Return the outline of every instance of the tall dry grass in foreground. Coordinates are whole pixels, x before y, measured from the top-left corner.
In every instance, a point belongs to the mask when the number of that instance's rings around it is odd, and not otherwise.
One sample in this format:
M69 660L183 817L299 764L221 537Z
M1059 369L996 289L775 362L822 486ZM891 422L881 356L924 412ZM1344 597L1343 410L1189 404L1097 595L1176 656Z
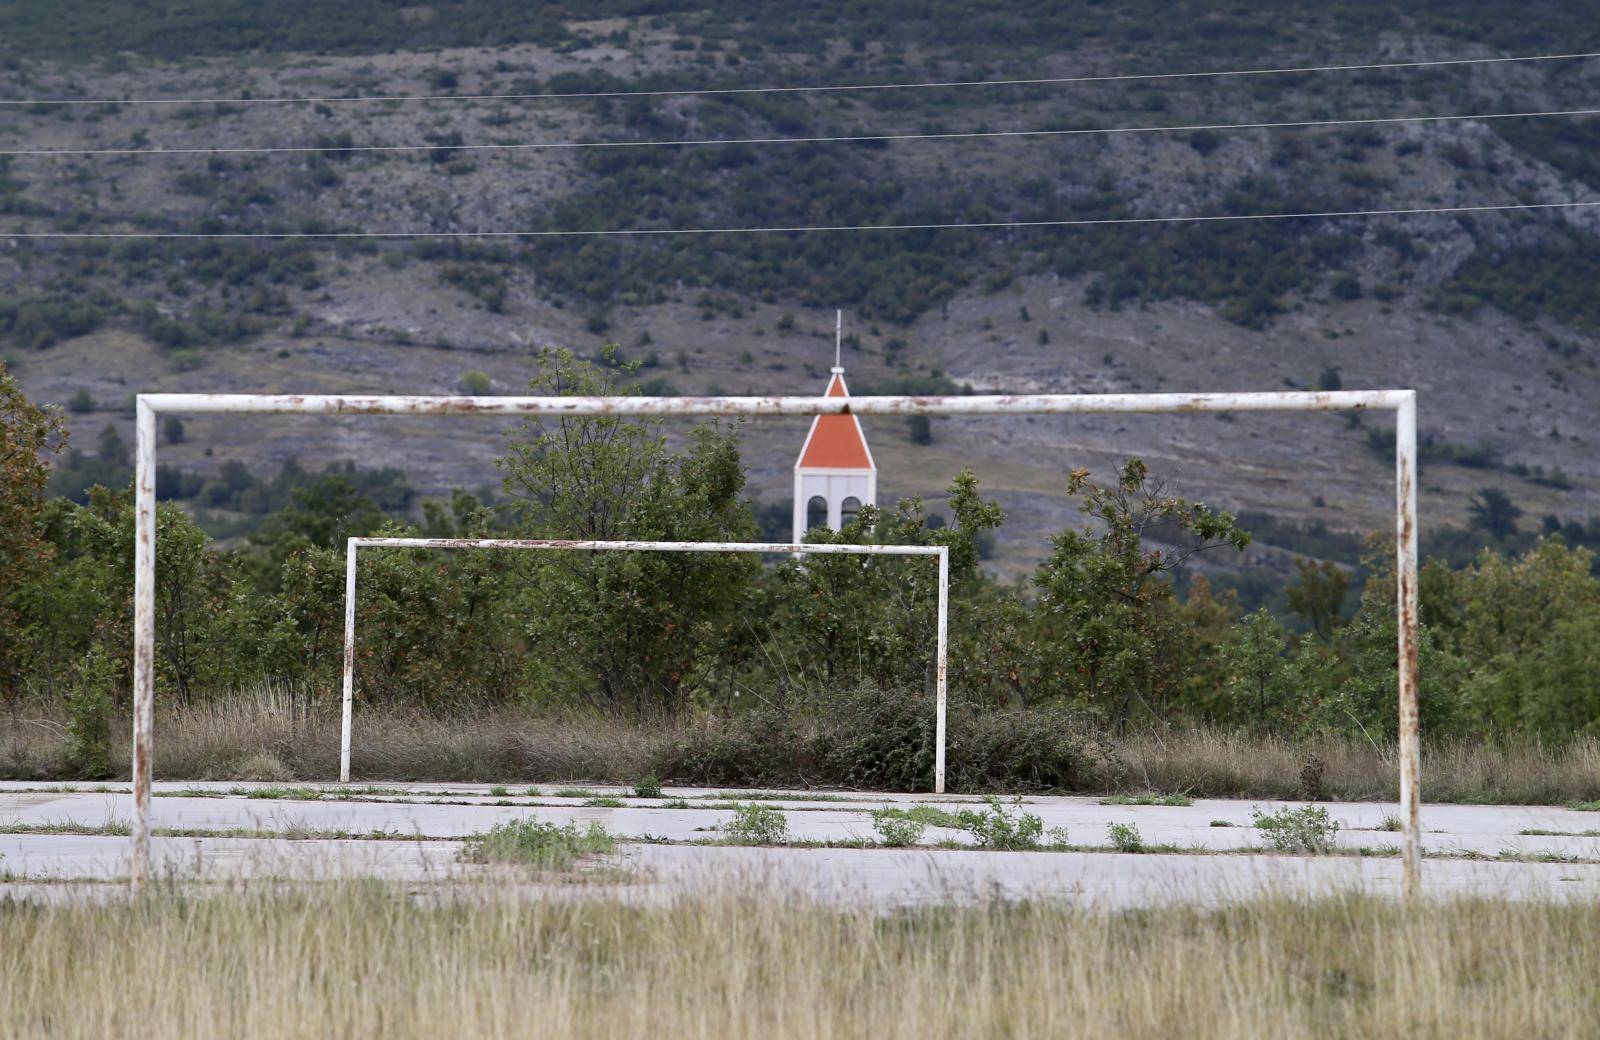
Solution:
M827 909L749 890L642 908L610 899L538 902L469 891L419 902L398 890L368 884L327 888L239 891L200 896L159 895L137 905L0 906L0 1036L80 1037L652 1037L1126 1037L1588 1037L1600 1019L1600 908L1472 901L1411 907L1351 896L1306 903L1268 899L1214 911L1174 908L1113 915L1042 904L942 908L884 917L870 911Z

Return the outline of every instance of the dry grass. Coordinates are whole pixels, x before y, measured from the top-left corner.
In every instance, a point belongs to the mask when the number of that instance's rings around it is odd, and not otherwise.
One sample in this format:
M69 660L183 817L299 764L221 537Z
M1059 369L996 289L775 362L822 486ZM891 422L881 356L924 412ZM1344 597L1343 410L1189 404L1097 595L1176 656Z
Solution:
M6 942L0 945L0 1035L287 1038L344 1036L763 1037L963 1038L984 1036L1253 1037L1372 1036L1590 1037L1600 1014L1600 908L1470 901L1410 907L1355 896L1298 902L1266 898L1221 910L1174 908L1126 913L1091 912L1042 903L949 907L884 916L866 910L826 908L747 889L641 907L603 896L579 901L524 900L469 891L417 900L394 887L350 884L323 888L241 890L197 898L159 894L140 903L3 908Z
M586 717L549 717L511 707L443 717L407 710L362 711L356 716L351 769L356 776L401 780L540 782L580 779L632 781L649 773L652 755L675 735L670 730ZM217 699L191 708L176 708L157 712L153 770L162 779L337 780L340 730L337 710L307 711L303 705L265 691L256 695ZM62 720L38 710L0 718L0 779L72 779L66 760L67 743ZM129 746L120 738L112 747L112 765L120 778L129 775ZM131 723L125 716L116 720L114 733L128 734Z
M1144 734L1119 741L1116 752L1124 767L1124 783L1135 789L1183 792L1194 797L1259 797L1370 801L1398 799L1397 758L1393 745L1352 738L1325 738L1303 743L1254 733L1193 729L1166 735ZM1424 743L1421 784L1426 801L1495 804L1563 804L1600 798L1600 740L1584 735L1556 747L1529 741ZM1307 790L1308 782L1321 790Z
M696 758L696 749L715 745L718 755L758 765L777 750L714 724L642 725L584 716L552 716L512 707L442 717L408 710L366 710L357 715L352 769L358 778L506 783L585 781L630 784L653 773L668 781L719 783L717 778L676 775L672 763ZM1396 757L1392 745L1359 738L1326 738L1304 743L1251 732L1185 729L1162 733L1132 734L1115 742L1111 760L1094 762L1079 793L1178 792L1194 797L1289 798L1366 801L1397 799ZM158 712L154 771L162 779L327 780L338 776L338 716L268 692ZM1557 804L1600 801L1600 739L1587 735L1556 746L1527 741L1427 744L1423 756L1423 792L1429 802ZM77 779L66 764L65 718L35 709L0 715L0 779ZM111 750L115 770L127 777L127 742L119 739ZM806 777L822 787L839 783L834 778ZM121 717L114 732L125 735L129 722ZM953 776L961 777L961 762L952 762Z

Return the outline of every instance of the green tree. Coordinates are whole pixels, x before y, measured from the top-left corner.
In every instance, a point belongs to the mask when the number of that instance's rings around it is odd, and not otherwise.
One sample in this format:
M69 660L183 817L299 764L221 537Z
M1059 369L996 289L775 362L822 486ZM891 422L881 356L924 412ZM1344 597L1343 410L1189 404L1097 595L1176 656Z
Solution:
M938 566L933 559L818 554L781 565L777 577L779 588L770 637L774 643L767 656L784 662L781 679L814 678L823 688L838 689L864 680L879 686L925 686L933 681ZM1004 521L1000 506L983 500L973 472L965 469L951 481L948 503L954 524L934 528L921 499L904 498L891 510L869 505L839 531L820 528L808 533L808 541L826 544L908 544L948 546L953 634L968 628L959 615L965 592L978 583L979 539Z
M1075 686L1079 696L1121 730L1139 704L1155 717L1165 715L1165 702L1177 693L1182 679L1172 667L1178 658L1171 652L1183 635L1174 621L1172 572L1197 553L1228 544L1242 551L1250 537L1229 514L1167 494L1161 482L1151 480L1143 460L1127 460L1113 485L1093 484L1086 470L1075 470L1068 481L1068 494L1083 497L1079 510L1098 521L1101 527L1064 531L1053 539L1052 552L1033 577L1057 664L1056 673ZM1170 548L1146 548L1145 537L1157 528L1180 543Z
M20 662L16 634L21 618L16 602L24 587L48 571L53 553L41 527L49 472L45 457L61 450L65 444L65 430L61 414L35 405L24 395L4 364L0 362L0 693L13 698L18 692Z
M1289 609L1309 625L1313 632L1325 640L1330 640L1341 621L1341 611L1350 583L1350 573L1331 561L1315 561L1300 557L1296 561L1298 580L1289 586L1286 593Z
M1286 658L1287 634L1280 623L1264 607L1243 618L1223 645L1221 656L1227 670L1227 690L1234 712L1231 721L1270 727L1283 708L1289 692L1289 666Z
M616 552L524 553L527 593L519 600L532 649L530 665L538 685L610 711L641 715L680 713L707 678L719 647L740 619L760 560L744 554ZM755 537L755 521L745 500L739 426L710 421L693 427L681 452L669 448L659 419L600 414L532 418L511 434L500 463L517 528L534 537L607 540L748 541ZM530 390L537 395L620 395L638 392L621 384L638 366L616 364L612 346L604 369L577 359L567 350L545 350Z
M1337 691L1335 704L1328 709L1334 721L1375 736L1396 737L1398 729L1398 624L1396 599L1397 581L1392 554L1375 541L1374 550L1364 561L1369 573L1356 614L1340 634L1349 669ZM1423 621L1419 625L1419 721L1424 732L1435 734L1454 732L1461 722L1461 687L1467 675L1468 663L1456 652L1449 634ZM1432 605L1421 612L1425 616L1438 611Z

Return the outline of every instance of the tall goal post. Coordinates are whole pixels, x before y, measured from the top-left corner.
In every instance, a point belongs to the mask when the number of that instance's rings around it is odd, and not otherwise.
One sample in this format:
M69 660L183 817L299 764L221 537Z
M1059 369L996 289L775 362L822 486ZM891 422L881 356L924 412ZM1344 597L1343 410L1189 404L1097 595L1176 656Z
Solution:
M1418 543L1416 473L1417 421L1415 390L1281 391L1222 393L1046 394L946 396L781 397L506 397L362 395L142 394L136 397L135 552L132 789L130 886L140 890L149 870L152 729L154 689L157 414L254 414L551 416L602 415L704 416L715 415L987 415L1387 410L1396 412L1397 698L1403 892L1408 897L1420 895L1420 738L1418 726Z
M399 537L352 537L347 540L345 620L343 656L340 783L349 783L352 752L356 630L356 584L358 549L372 548L560 550L688 553L740 553L936 557L938 561L937 613L935 659L935 747L934 794L944 794L947 703L948 547L897 544L693 542L667 541L425 538Z

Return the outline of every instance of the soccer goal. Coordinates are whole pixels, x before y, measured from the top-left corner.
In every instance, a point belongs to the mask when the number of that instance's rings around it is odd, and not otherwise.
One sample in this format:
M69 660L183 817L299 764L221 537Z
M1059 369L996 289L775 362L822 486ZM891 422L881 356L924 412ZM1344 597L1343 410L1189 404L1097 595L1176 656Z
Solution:
M978 415L1180 413L1288 411L1301 412L1385 410L1395 412L1397 670L1401 851L1406 896L1420 894L1420 738L1418 721L1417 400L1414 389L1205 393L1019 394L952 396L778 397L495 397L368 395L144 394L136 396L136 530L134 564L132 813L130 883L136 891L147 877L149 861L152 742L155 677L157 419L162 414L273 414L479 416L657 415L661 416ZM753 545L722 547L720 551L789 552L844 551L846 547ZM715 548L689 545L677 551Z
M358 551L364 548L395 548L465 550L477 549L609 551L631 552L796 554L936 557L938 562L937 620L935 651L935 763L933 792L944 794L947 691L948 547L894 544L824 544L594 540L432 538L405 537L353 537L347 540L340 774L341 783L350 782L355 682L356 602Z

